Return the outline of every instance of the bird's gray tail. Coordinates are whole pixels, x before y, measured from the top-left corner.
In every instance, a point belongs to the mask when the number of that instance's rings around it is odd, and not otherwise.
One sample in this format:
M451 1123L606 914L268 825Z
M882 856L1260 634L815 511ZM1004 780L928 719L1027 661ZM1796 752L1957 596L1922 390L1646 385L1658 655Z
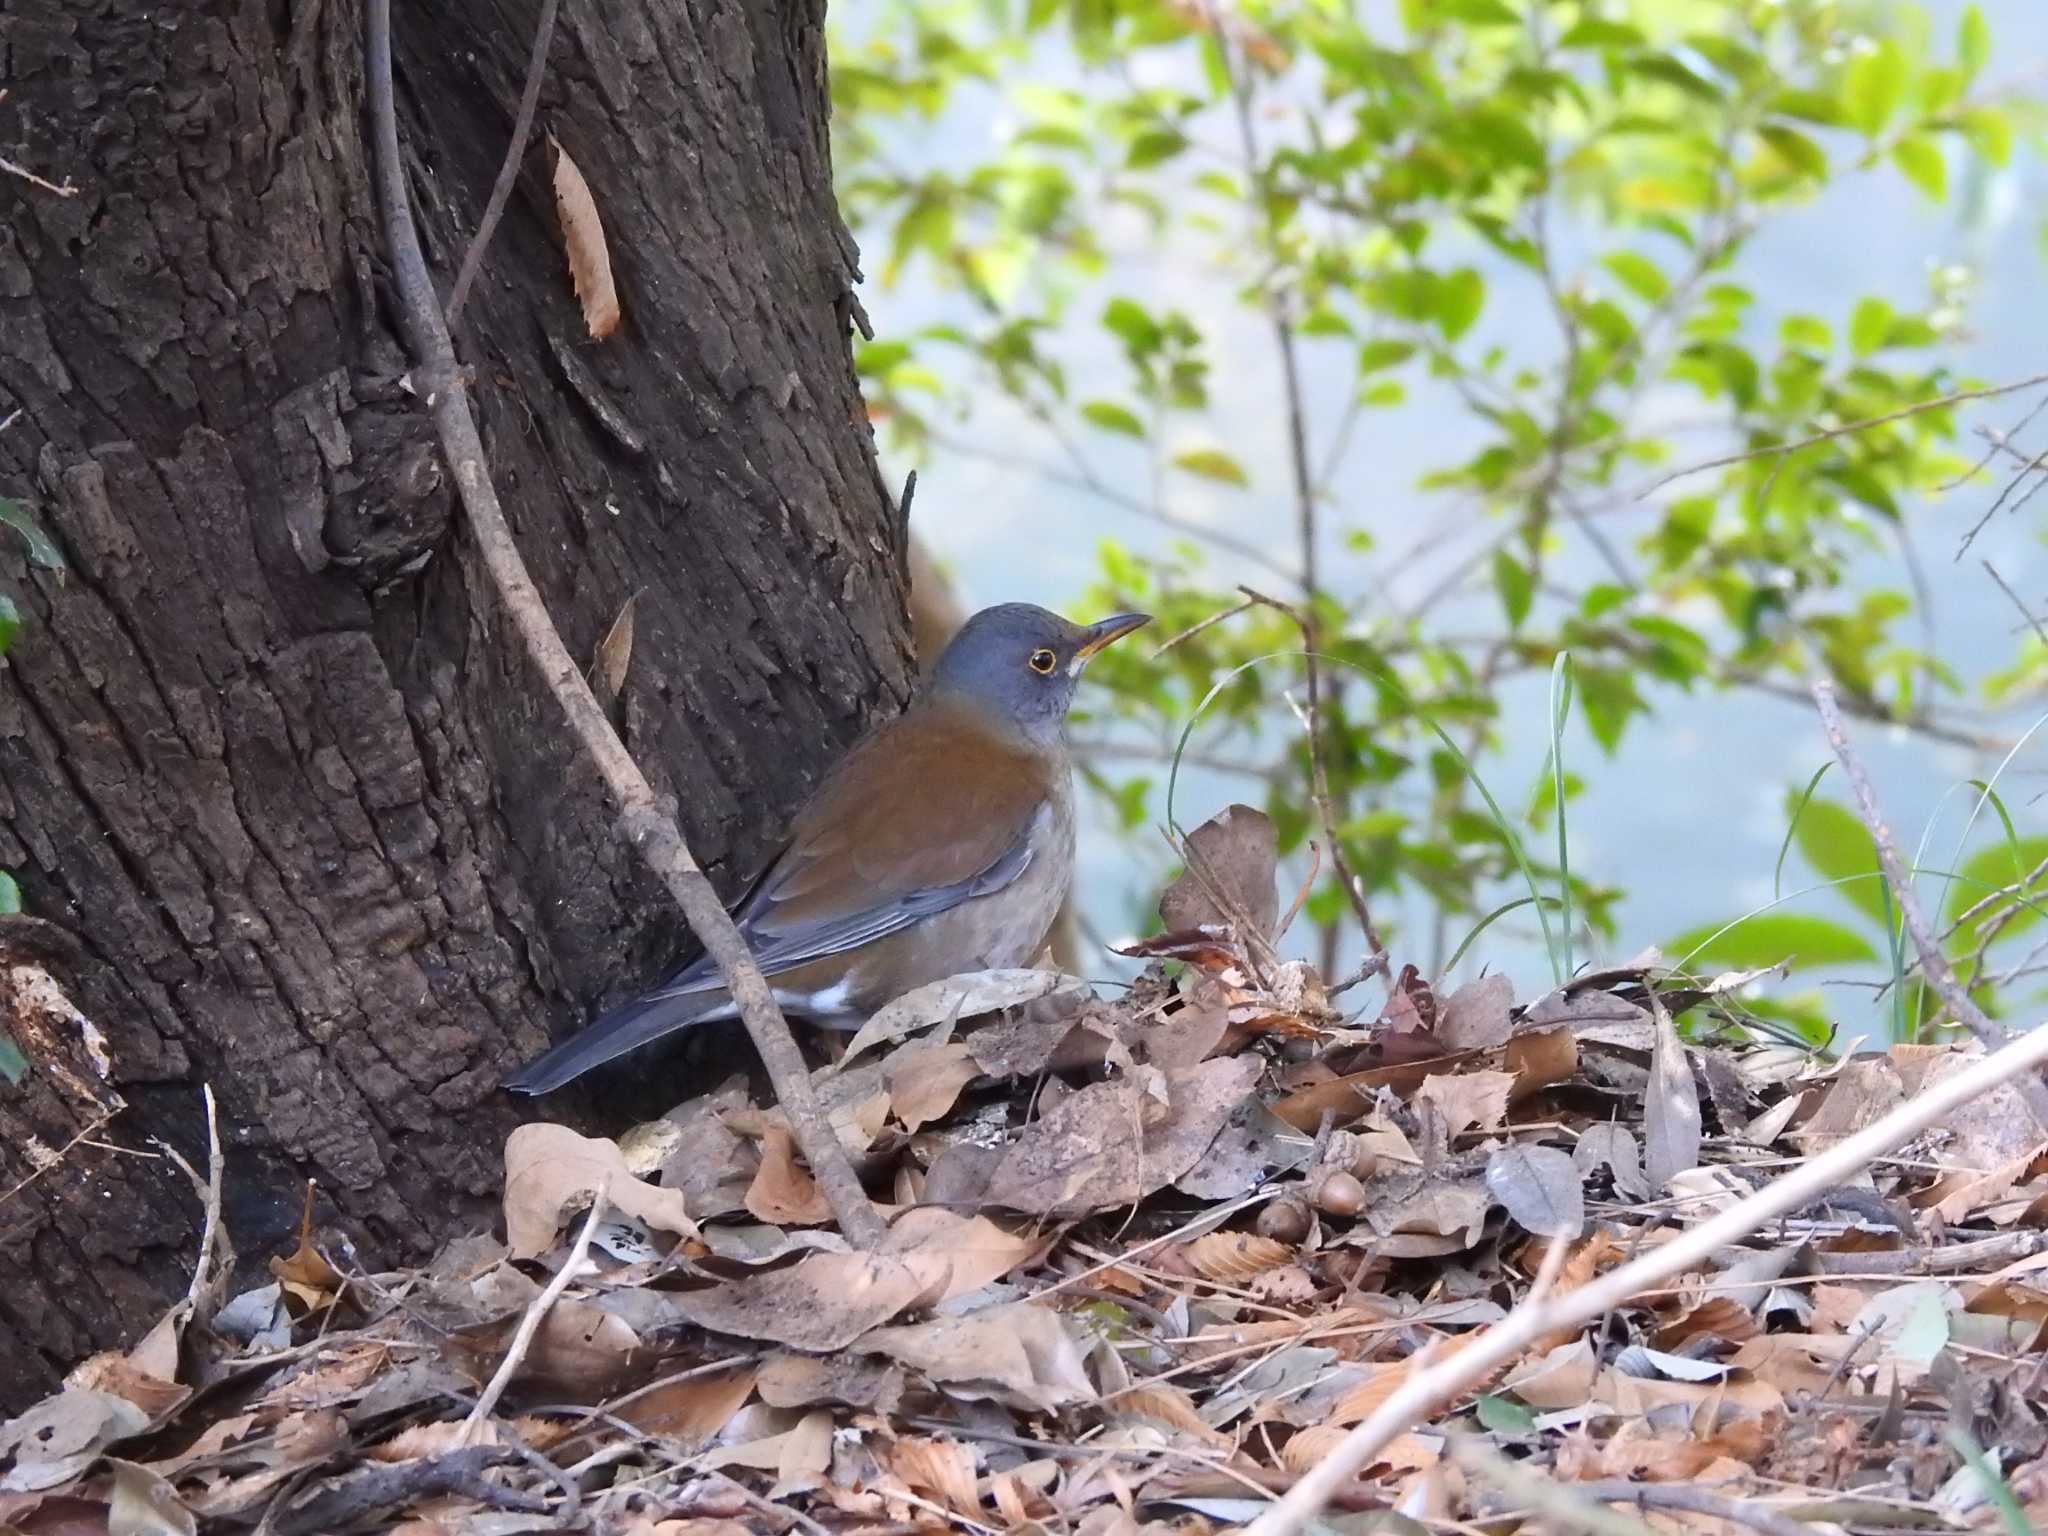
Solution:
M503 1085L508 1091L532 1096L554 1091L600 1065L715 1014L726 1006L727 998L722 988L701 991L652 993L624 1004L599 1017L583 1030L534 1059Z

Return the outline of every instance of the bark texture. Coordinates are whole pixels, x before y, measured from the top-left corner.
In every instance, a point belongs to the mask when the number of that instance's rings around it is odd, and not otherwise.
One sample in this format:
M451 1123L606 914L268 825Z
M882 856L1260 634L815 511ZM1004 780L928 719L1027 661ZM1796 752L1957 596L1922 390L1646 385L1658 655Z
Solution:
M200 1212L181 1174L146 1153L156 1137L203 1161L200 1082L221 1096L230 1228L247 1256L285 1248L306 1177L364 1262L405 1260L488 1216L514 1106L496 1087L513 1064L676 959L684 942L666 900L612 835L610 812L496 617L462 537L427 418L409 393L388 301L361 114L361 20L355 0L223 0L213 5L11 0L0 20L0 153L81 191L64 199L0 175L0 421L0 495L24 503L67 556L63 573L31 565L24 542L0 527L0 585L25 618L0 677L0 867L15 871L37 924L0 929L0 1019L12 1012L37 1071L0 1095L0 1359L0 1408L38 1396L79 1356L133 1339L186 1284ZM457 335L508 514L572 654L587 656L636 595L631 663L614 718L713 877L737 888L765 856L780 819L874 712L909 686L902 532L878 476L846 339L853 252L830 195L821 5L810 0L566 0L554 38L541 121L582 168L604 215L626 321L606 343L586 339L555 231L549 150L537 140ZM414 197L436 274L449 281L502 156L536 12L529 0L450 0L397 7L398 89ZM546 1112L613 1126L677 1096L643 1063Z

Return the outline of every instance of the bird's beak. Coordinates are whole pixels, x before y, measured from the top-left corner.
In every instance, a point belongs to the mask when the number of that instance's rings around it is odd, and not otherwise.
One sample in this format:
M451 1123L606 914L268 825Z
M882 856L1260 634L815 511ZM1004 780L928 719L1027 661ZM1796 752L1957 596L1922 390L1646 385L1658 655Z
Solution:
M1084 629L1082 643L1077 647L1069 670L1076 676L1094 655L1114 642L1151 622L1151 615L1139 613L1116 614Z

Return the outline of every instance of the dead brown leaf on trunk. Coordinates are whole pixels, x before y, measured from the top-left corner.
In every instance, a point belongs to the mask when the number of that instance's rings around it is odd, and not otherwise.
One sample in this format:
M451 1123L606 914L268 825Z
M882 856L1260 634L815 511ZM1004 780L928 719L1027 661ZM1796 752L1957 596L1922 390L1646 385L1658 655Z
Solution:
M601 340L614 333L622 313L613 280L609 250L595 197L578 166L552 135L548 140L556 155L554 187L572 284L582 306L586 328L592 338Z

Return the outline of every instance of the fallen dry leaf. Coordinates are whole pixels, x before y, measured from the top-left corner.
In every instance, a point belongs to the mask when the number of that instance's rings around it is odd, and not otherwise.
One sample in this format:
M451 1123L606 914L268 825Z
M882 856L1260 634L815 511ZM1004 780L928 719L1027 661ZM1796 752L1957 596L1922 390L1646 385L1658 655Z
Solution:
M1572 1152L1573 1165L1584 1175L1596 1174L1603 1167L1609 1170L1616 1192L1628 1198L1639 1200L1648 1199L1652 1191L1644 1177L1635 1136L1624 1126L1610 1122L1599 1122L1583 1130Z
M682 1315L699 1326L717 1332L820 1352L839 1350L928 1294L931 1276L903 1259L877 1254L815 1252L787 1268L746 1276L705 1290L678 1294L674 1304Z
M1189 1267L1207 1279L1231 1282L1241 1282L1292 1262L1295 1252L1291 1245L1255 1233L1239 1232L1216 1232L1195 1239L1182 1248L1182 1257Z
M983 1512L978 1488L974 1450L957 1440L914 1437L901 1440L888 1447L883 1458L887 1468L906 1488L956 1514L977 1520Z
M746 1195L746 1209L760 1221L779 1226L812 1226L827 1223L833 1219L831 1208L808 1170L799 1163L794 1137L786 1125L777 1119L762 1125L760 1165Z
M107 1521L108 1536L196 1536L198 1524L195 1514L181 1501L171 1483L145 1466L111 1457L106 1461L113 1478Z
M967 1044L955 1042L939 1045L912 1044L904 1048L886 1062L883 1073L894 1115L912 1133L949 1112L966 1085L982 1073Z
M1660 1006L1655 1010L1656 1026L1648 1097L1644 1109L1644 1173L1654 1192L1666 1191L1674 1177L1698 1166L1702 1127L1701 1106L1686 1051L1668 1012Z
M1524 1229L1542 1236L1569 1240L1578 1236L1584 1226L1585 1206L1580 1176L1569 1155L1556 1148L1518 1142L1499 1149L1490 1156L1485 1171L1486 1187Z
M1413 1103L1431 1105L1442 1119L1446 1140L1453 1140L1468 1131L1491 1133L1501 1129L1507 1113L1509 1094L1516 1081L1514 1073L1499 1071L1481 1071L1458 1074L1430 1075L1415 1092Z
M1056 1311L1021 1301L961 1317L940 1317L924 1323L877 1329L860 1338L854 1347L866 1353L881 1354L921 1374L956 1397L993 1398L1044 1413L1092 1399L1096 1395L1085 1371L1083 1351Z
M919 987L879 1009L849 1040L838 1063L823 1070L830 1075L846 1070L864 1051L949 1021L963 1021L1024 1006L1066 990L1076 1002L1086 991L1086 984L1052 969L1009 968L963 974Z
M748 1364L727 1372L688 1376L638 1391L614 1410L617 1416L645 1433L681 1443L686 1449L695 1450L723 1431L754 1391L761 1370Z
M613 279L607 242L595 199L583 174L552 134L549 141L556 153L554 187L573 287L582 305L587 330L593 339L605 339L617 329L621 311Z
M1276 879L1278 856L1277 832L1269 816L1244 804L1232 804L1187 835L1185 846L1187 868L1164 893L1157 909L1168 931L1194 929L1212 925L1227 927L1247 920L1257 937L1270 938L1279 918Z
M621 693L630 663L634 640L634 616L638 593L628 597L597 647L592 667L593 681L601 697L614 700Z
M1512 1032L1511 1006L1513 1001L1513 986L1505 975L1495 974L1475 979L1461 986L1443 1002L1436 1033L1445 1048L1454 1051L1488 1049L1505 1044Z
M921 1281L924 1304L935 1306L982 1289L1018 1268L1046 1245L1046 1238L1032 1234L1012 1234L985 1217L933 1207L917 1207L893 1219L881 1251L904 1262Z
M585 1137L562 1125L531 1123L516 1127L507 1138L504 1155L506 1171L503 1203L508 1249L513 1258L534 1258L552 1248L566 1212L591 1200L600 1188L606 1189L608 1205L660 1231L693 1237L697 1232L682 1191L649 1185L628 1171L618 1145L607 1139Z
M0 1493L29 1493L57 1487L85 1471L110 1444L143 1431L150 1417L126 1398L92 1390L68 1388L0 1426L0 1457L13 1457L13 1467L0 1478Z
M305 1186L299 1242L293 1253L283 1258L272 1258L269 1262L270 1272L279 1282L285 1294L298 1302L301 1316L323 1311L337 1301L346 1286L345 1280L313 1244L312 1229L315 1186L310 1179Z

